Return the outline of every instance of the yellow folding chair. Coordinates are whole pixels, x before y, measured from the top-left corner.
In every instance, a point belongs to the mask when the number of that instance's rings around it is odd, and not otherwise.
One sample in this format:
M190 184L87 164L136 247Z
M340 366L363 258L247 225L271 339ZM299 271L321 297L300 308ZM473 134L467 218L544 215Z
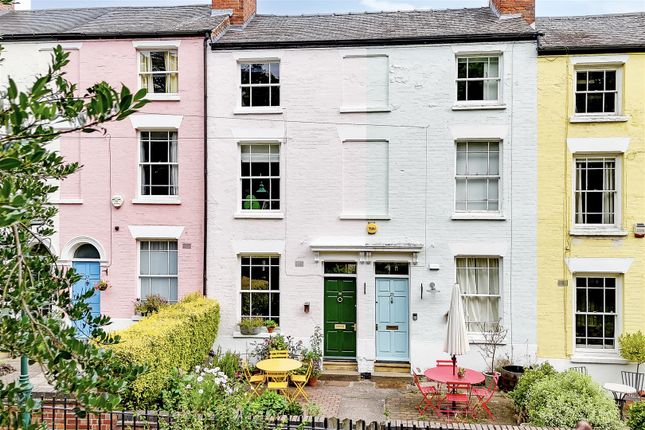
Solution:
M259 396L262 387L266 381L265 375L259 374L253 375L250 371L247 360L243 360L242 365L245 378L250 387L253 394Z
M311 361L309 361L305 374L299 374L291 375L290 379L295 386L295 392L293 395L293 400L295 400L301 396L307 401L309 401L307 394L304 388L308 382L311 376L313 369L313 365Z
M271 359L284 358L289 358L289 355L288 350L270 350L269 354L269 358Z

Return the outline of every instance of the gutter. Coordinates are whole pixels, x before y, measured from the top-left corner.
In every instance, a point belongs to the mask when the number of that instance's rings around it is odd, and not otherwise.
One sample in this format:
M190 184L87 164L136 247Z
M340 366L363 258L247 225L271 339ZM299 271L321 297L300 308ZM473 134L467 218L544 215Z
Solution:
M324 47L343 47L397 45L410 45L427 44L480 42L485 41L491 42L506 41L537 40L539 32L522 34L512 33L463 35L424 37L386 38L364 39L332 40L308 41L272 41L238 42L221 42L211 43L211 50L252 49L291 48Z
M645 44L639 45L620 45L598 46L568 47L561 46L555 47L548 47L544 48L538 47L538 55L556 55L579 54L589 54L612 53L627 53L632 52L636 53L639 52L641 53L645 51Z
M210 32L204 33L203 50L203 90L204 94L203 99L203 146L203 155L204 160L203 171L204 184L203 219L203 290L203 296L207 296L207 255L208 233L208 127L208 115L207 66L208 46L210 39Z

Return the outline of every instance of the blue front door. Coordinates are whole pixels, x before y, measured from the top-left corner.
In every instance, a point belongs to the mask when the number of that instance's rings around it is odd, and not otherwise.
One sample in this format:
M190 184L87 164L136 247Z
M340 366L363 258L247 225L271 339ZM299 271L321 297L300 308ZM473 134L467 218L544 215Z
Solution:
M408 317L408 279L402 278L376 278L376 343L378 360L405 361L409 360Z
M81 279L73 285L73 289L72 293L75 301L85 292L89 289L94 290L94 294L86 302L90 305L92 317L100 315L100 292L94 289L95 285L100 281L100 262L83 262L75 261L72 266L81 277ZM74 324L76 326L79 337L89 337L91 334L84 321L75 321Z

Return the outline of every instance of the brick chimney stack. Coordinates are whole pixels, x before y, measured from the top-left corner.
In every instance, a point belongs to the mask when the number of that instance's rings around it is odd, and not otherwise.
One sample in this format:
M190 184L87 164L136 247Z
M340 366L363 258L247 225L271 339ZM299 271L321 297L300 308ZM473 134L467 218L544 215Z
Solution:
M12 4L7 5L5 4L0 4L0 13L12 10L14 10L14 5Z
M212 7L213 13L230 13L230 23L239 25L244 24L256 14L257 6L257 0L212 0Z
M490 0L490 7L501 16L506 15L519 15L531 25L535 24L535 0Z

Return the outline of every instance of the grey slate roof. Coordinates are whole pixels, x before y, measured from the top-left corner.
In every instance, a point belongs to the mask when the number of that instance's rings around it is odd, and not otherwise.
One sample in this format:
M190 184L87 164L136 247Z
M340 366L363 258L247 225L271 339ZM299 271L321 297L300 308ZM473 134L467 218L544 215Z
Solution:
M330 42L341 44L351 41L387 40L432 39L471 38L475 40L496 35L505 35L508 39L530 38L536 33L520 16L500 19L490 8L480 8L364 13L289 16L257 15L243 30L232 28L227 31L212 45L215 49L230 46L274 44L324 44Z
M47 35L96 37L100 36L115 37L128 35L177 34L202 34L213 29L225 20L226 16L211 16L211 5L197 5L195 6L149 7L118 7L34 10L24 11L13 11L0 14L0 34L5 39L25 37L35 37Z
M628 51L633 50L643 50L645 46L645 13L627 13L618 14L587 16L553 17L537 18L537 29L542 34L539 39L539 50L545 52L587 51L618 50Z

